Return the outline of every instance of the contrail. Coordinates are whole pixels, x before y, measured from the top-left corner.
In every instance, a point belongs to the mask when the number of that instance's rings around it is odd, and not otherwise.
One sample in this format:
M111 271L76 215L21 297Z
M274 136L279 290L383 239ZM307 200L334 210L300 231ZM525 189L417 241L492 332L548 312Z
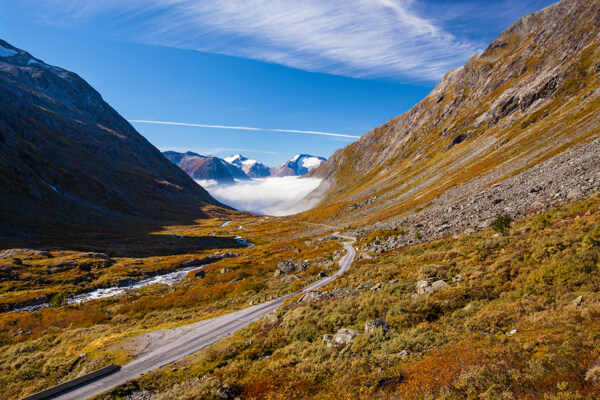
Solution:
M296 133L318 135L359 139L361 136L357 136L342 134L325 132L315 131L292 130L276 129L268 129L251 127L235 126L212 125L175 122L140 120L129 120L129 122L167 125L186 126L194 127L211 128L224 129L241 130L256 131L273 132L292 133Z

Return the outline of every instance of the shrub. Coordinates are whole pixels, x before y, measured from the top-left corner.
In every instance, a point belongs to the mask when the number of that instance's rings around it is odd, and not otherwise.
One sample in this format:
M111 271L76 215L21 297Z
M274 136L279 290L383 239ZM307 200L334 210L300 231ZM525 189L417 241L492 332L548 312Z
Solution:
M64 297L65 296L61 293L56 293L52 298L49 303L51 307L59 307L63 305L65 300Z
M506 214L498 214L492 223L491 228L496 232L504 235L508 233L510 229L513 219L510 215Z

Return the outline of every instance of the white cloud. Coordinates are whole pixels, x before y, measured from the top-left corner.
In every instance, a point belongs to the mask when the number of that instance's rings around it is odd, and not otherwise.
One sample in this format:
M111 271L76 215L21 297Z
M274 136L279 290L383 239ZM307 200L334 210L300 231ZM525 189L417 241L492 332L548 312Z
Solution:
M253 127L233 126L215 125L197 124L177 122L154 121L144 120L128 120L129 122L136 123L141 123L165 125L183 126L194 127L209 128L252 131L267 132L294 133L308 134L315 135L319 135L337 137L357 139L361 136L357 136L342 134L325 132L315 131L293 130L275 129L257 128Z
M219 185L214 181L198 181L214 198L223 203L231 206L239 210L249 211L261 214L277 216L289 215L305 211L315 206L318 200L307 202L303 201L304 197L319 186L321 179L315 178L283 177L274 177L244 182L239 182L234 185Z
M468 57L480 50L479 45L457 38L445 30L436 20L422 16L416 9L421 4L413 0L143 0L106 0L91 3L87 0L46 0L42 13L47 23L60 23L95 29L95 33L115 39L225 54L276 63L305 70L357 77L381 77L406 78L430 81L439 79L446 71L465 62ZM29 1L38 8L40 3ZM92 20L96 24L85 24Z

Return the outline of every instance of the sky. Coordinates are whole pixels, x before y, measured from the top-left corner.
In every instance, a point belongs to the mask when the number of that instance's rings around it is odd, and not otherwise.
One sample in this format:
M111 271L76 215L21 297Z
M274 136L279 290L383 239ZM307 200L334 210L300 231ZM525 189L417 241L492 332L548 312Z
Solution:
M0 0L0 38L46 62L76 72L101 93L105 100L134 125L139 132L161 150L190 151L222 157L239 153L273 167L299 153L328 157L337 149L345 146L373 128L409 109L429 93L445 72L464 63L522 15L542 8L554 2L545 0L232 0Z

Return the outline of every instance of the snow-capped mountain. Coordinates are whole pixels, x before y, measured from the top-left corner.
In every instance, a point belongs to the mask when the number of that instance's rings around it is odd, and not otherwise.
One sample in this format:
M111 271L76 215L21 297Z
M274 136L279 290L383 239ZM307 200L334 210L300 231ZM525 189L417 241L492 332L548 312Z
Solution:
M237 180L249 180L249 178L243 170L239 167L214 156L204 156L191 152L182 153L171 151L167 151L162 154L172 162L177 165L195 180L214 180L219 183L228 184L233 184Z
M271 176L279 177L288 176L299 176L304 175L316 168L326 161L326 158L303 154L297 154L292 159L277 167L271 168Z
M251 178L262 178L271 176L270 168L261 163L256 160L249 159L239 154L228 157L224 159L227 162L236 166L240 168Z

